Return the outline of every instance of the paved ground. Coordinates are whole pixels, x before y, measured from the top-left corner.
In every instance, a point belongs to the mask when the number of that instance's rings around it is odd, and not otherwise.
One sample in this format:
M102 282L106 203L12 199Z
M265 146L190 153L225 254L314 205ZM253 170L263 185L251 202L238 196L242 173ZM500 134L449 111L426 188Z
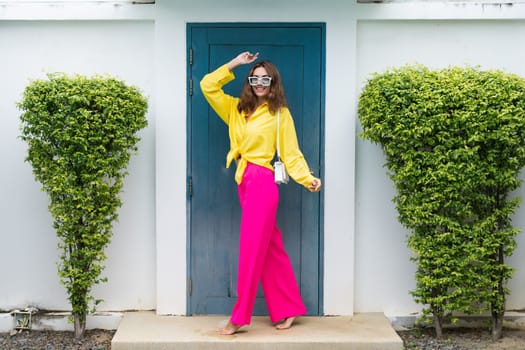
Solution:
M251 326L243 327L239 333L229 336L221 336L216 333L216 329L225 325L228 320L228 316L214 316L172 317L158 316L153 312L134 312L125 314L113 339L112 346L114 350L134 349L138 350L173 349L197 349L201 350L212 349L216 350L221 349L270 349L274 350L285 349L305 349L320 350L324 348L334 350L342 349L365 350L402 350L402 341L391 326L387 318L381 313L356 314L352 317L300 317L290 330L276 330L267 317L253 317Z

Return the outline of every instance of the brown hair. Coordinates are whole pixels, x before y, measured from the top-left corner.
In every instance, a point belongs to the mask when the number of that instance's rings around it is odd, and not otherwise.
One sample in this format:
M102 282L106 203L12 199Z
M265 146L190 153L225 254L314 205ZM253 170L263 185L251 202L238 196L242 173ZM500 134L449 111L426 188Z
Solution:
M253 65L249 71L244 83L240 97L239 103L237 107L239 112L244 112L247 114L251 114L257 107L257 98L248 82L248 77L253 75L253 73L256 68L263 67L272 78L271 84L269 88L270 90L266 97L268 104L270 113L274 114L282 107L286 107L287 105L281 78L278 70L275 65L268 61L260 61Z

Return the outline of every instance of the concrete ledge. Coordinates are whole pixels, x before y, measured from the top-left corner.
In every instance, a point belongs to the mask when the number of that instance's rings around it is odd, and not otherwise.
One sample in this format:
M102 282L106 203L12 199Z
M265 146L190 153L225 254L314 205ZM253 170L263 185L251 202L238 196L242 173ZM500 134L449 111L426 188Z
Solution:
M6 333L10 331L13 327L13 321L12 316L8 313L0 313L0 333Z
M490 324L491 318L489 315L458 315L458 321L455 325L445 324L444 327L454 328L459 327L472 328L487 327L487 324ZM395 330L399 331L411 329L415 327L416 321L420 315L416 314L401 315L397 314L398 315L386 315ZM511 329L525 330L525 312L507 311L504 317L504 327Z
M393 329L385 315L378 313L358 314L353 317L300 317L290 330L278 331L271 325L267 317L254 317L250 326L245 327L237 334L230 336L221 336L216 333L216 329L226 324L227 316L158 316L152 312L134 312L125 314L112 342L112 350L191 350L195 349L204 350L210 349L219 350L228 349L259 350L268 349L277 350L282 349L297 350L301 349L310 350L321 350L325 349L336 350L342 349L363 350L399 350L403 348L402 341Z
M73 325L70 321L71 312L38 312L32 316L32 330L74 331ZM122 319L124 313L118 312L100 312L87 316L86 325L86 329L102 329L113 330L118 328L118 326ZM14 320L10 313L0 313L0 332L6 333L14 329Z

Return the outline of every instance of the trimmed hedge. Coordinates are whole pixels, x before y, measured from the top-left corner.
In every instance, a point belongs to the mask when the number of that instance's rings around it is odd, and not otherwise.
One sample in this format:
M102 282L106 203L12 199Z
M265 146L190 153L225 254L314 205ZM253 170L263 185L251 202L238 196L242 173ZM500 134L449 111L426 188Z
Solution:
M506 284L513 271L504 261L504 257L512 254L518 229L512 228L511 217L521 199L511 195L521 184L518 175L525 163L525 80L515 75L493 70L484 71L471 67L452 67L435 71L420 65L414 65L391 69L381 74L373 75L360 95L358 112L363 128L362 137L382 146L386 157L386 166L397 191L394 201L399 214L399 220L410 232L408 244L415 254L413 260L417 263L416 288L411 292L417 302L425 305L424 316L433 315L437 336L441 335L442 322L456 311L472 314L491 310L493 319L493 337L499 339L505 307Z
M106 281L101 275L105 258L104 248L109 244L112 233L112 223L118 218L118 209L122 204L120 193L131 154L137 151L138 131L146 126L147 101L135 87L126 86L124 82L108 77L97 76L90 78L78 75L70 77L63 74L49 74L47 80L35 80L26 87L19 107L23 112L21 116L21 138L28 143L28 155L26 159L32 166L36 180L42 183L42 190L48 193L50 200L49 209L53 218L61 253L61 260L58 265L58 274L67 291L72 308L76 337L84 336L86 316L100 301L90 295L93 285Z

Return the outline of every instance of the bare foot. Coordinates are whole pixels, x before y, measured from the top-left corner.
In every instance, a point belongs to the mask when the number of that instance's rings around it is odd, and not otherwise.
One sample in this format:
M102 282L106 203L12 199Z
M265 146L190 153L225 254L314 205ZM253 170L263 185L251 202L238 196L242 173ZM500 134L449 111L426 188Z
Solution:
M221 335L232 335L236 333L241 327L232 323L229 321L227 325L223 328L221 328L217 329L217 333Z
M296 317L290 317L286 318L281 322L276 325L276 329L279 330L283 330L291 328L292 325Z

